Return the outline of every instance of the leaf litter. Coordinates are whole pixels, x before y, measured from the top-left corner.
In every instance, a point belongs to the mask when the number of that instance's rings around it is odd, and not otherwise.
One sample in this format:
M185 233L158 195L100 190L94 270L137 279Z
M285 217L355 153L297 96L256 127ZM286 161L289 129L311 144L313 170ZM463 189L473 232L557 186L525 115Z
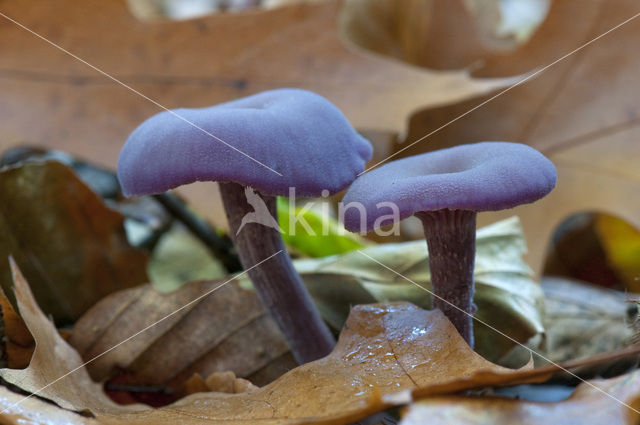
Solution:
M45 421L38 417L53 408L39 398L53 401L64 409L59 409L60 417L72 424L197 424L223 420L230 424L281 424L322 423L345 424L361 419L392 406L409 402L413 396L436 395L495 384L504 385L545 379L556 367L533 370L529 366L518 370L504 368L487 361L471 350L439 311L426 311L408 303L373 304L354 307L334 351L323 359L295 368L268 385L253 391L237 394L213 392L193 394L166 407L155 409L140 405L121 406L114 403L103 392L100 385L92 381L77 352L60 337L52 323L41 312L17 266L11 262L19 309L37 344L30 366L23 370L1 369L0 377L27 392L38 392L37 396L24 400L2 387L0 402L3 416L14 420L27 418L36 423L56 423L56 415ZM70 416L67 409L86 414Z

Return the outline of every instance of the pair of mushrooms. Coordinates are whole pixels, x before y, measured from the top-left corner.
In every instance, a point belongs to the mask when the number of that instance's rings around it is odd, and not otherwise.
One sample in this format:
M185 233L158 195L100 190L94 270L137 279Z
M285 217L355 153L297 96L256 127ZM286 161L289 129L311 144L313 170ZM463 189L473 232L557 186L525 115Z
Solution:
M287 196L293 187L297 195L311 197L337 193L350 185L344 203L361 202L367 213L364 217L349 208L345 215L345 226L352 231L373 230L374 225L392 224L376 221L380 214L376 204L392 201L399 207L400 220L414 214L423 221L428 245L435 307L442 309L468 343L472 346L473 282L476 211L510 208L522 203L532 202L548 193L555 186L555 168L542 154L524 145L497 142L466 145L395 161L356 178L372 155L371 144L358 134L335 106L317 94L298 89L278 89L207 108L169 111L155 115L140 125L130 136L120 154L117 173L125 196L159 193L194 181L218 181L230 229L240 258L263 304L280 327L297 361L302 364L329 354L335 342L293 265L277 229L251 222L238 231L246 214L254 212L244 195L247 187L255 189L272 216L276 216L276 196Z

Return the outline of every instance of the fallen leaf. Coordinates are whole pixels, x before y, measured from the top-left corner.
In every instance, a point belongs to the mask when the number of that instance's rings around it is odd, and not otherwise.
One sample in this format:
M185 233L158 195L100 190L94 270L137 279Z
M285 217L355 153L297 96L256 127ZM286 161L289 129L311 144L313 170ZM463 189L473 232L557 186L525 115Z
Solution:
M396 152L403 150L396 158L459 144L483 140L505 140L526 143L540 150L555 163L558 173L558 185L550 195L536 203L501 212L479 214L478 219L481 225L515 214L521 217L530 250L526 260L540 277L545 251L556 226L575 212L595 211L617 215L640 229L640 172L636 161L640 154L640 145L637 141L640 134L640 87L637 83L637 70L640 65L634 42L640 33L640 19L634 19L547 69L536 77L483 105L467 115L461 116L490 98L472 100L445 107L425 110L412 117L409 133L403 144L396 145ZM493 48L484 43L478 26L459 1L435 2L425 31L412 40L421 55L411 62L431 69L472 69L475 77L495 77L527 73L547 66L640 13L640 4L634 0L565 0L552 2L546 19L523 46L507 51ZM455 118L459 119L412 146L407 147Z
M339 343L330 356L294 369L267 386L252 392L222 398L213 394L199 393L153 412L165 424L188 415L211 421L222 420L234 424L250 423L259 418L262 423L287 424L310 423L348 423L395 404L384 396L421 386L472 376L478 369L495 374L514 372L487 362L468 348L439 311L428 312L406 303L388 305L356 306L341 335ZM144 423L142 416L147 420L154 417L136 413L123 415L118 419L132 423ZM445 361L447 367L438 367Z
M217 371L230 371L259 385L272 381L287 370L296 366L285 341L275 323L264 310L255 293L241 288L231 280L191 282L168 294L159 292L149 285L118 292L102 300L91 309L75 324L69 341L86 361L115 346L115 348L86 366L95 380L104 380L119 370L126 374L126 382L130 384L177 387L196 372L205 377ZM137 337L122 344L120 342L148 326L152 327ZM212 293L181 310L177 310L208 291ZM168 317L156 326L152 325L163 317Z
M626 347L633 342L634 330L631 324L637 311L636 307L628 301L633 295L566 279L546 277L542 282L542 288L545 294L545 309L544 322L546 333L546 339L542 351L547 359L554 362L561 362L576 358L581 358ZM634 367L638 359L627 358L612 364L600 364L595 367L580 369L574 372L584 378L591 377L608 377L615 376ZM536 358L536 365L542 365L548 362Z
M20 312L37 342L36 350L29 368L22 370L1 369L0 377L26 391L37 391L39 396L52 400L61 407L78 411L90 411L105 423L168 423L179 418L196 417L201 419L232 419L240 423L267 416L274 416L273 423L281 423L285 417L294 418L288 423L300 423L301 418L360 416L383 405L380 399L381 395L434 382L468 376L478 369L504 373L510 370L489 363L473 352L455 332L452 326L440 312L427 312L409 304L361 306L355 309L347 324L337 347L330 356L297 368L262 389L232 397L213 393L195 394L164 409L150 410L141 406L119 406L110 401L101 390L100 385L92 382L79 356L58 334L53 325L41 312L16 264L11 262ZM456 359L455 363L446 368L435 365ZM282 411L277 413L274 406L279 406Z
M40 397L48 399L67 410L80 411L90 410L95 413L110 411L125 411L139 408L135 406L128 407L116 405L104 394L100 384L93 382L89 376L78 353L62 339L54 325L40 310L27 282L14 261L9 259L19 312L36 342L36 348L28 368L24 369L0 369L0 375L3 380L12 384L29 393L36 393ZM6 400L2 400L2 410L19 406L6 405Z
M21 369L27 367L30 361L35 347L35 343L32 336L21 317L16 313L12 305L2 289L0 287L0 305L2 328L2 332L0 332L0 344L2 344L6 358L2 359L4 363L1 367L7 367L13 369Z
M12 391L4 386L0 386L0 419L4 425L23 425L27 424L32 425L98 425L97 421L89 418L78 413L63 409L54 404L35 397L26 398L26 396Z
M257 390L258 388L250 383L250 382L241 378L237 378L233 372L229 371L225 372L215 372L208 377L205 381L208 391L228 393L243 393Z
M607 258L602 239L599 235L595 225L598 213L579 213L567 218L561 223L554 234L547 251L544 268L545 275L551 276L564 277L586 282L600 286L619 290L624 288Z
M355 251L338 256L316 259L295 260L295 267L301 272L324 317L336 328L344 321L349 305L365 303L405 300L425 308L430 308L431 298L427 290L431 290L427 246L423 239L409 242L373 245L362 249L362 253ZM545 332L542 322L543 294L538 284L531 280L531 270L520 258L527 249L517 216L481 229L477 231L475 272L476 290L474 300L478 307L477 317L493 328L500 330L521 343L527 342L533 336ZM476 350L486 358L497 361L516 344L479 322L476 327ZM344 275L343 279L335 279L332 275ZM386 265L387 269L375 261Z
M95 379L105 379L116 369L123 370L130 385L158 385L179 386L194 373L206 376L217 370L233 370L237 375L260 385L268 383L295 365L279 333L260 305L251 289L251 282L243 277L218 290L218 295L201 301L211 305L199 307L183 319L182 313L173 316L160 327L137 338L135 343L119 347L92 363L89 368ZM529 279L530 271L520 258L526 248L516 217L478 231L476 268L478 317L523 343L544 331L542 320L542 293L538 285ZM415 285L390 272L358 252L314 260L299 260L295 262L323 317L334 330L341 330L353 305L389 301L409 301L426 308L431 307L429 294ZM132 334L136 326L147 325L224 281L189 283L176 294L160 295L149 286L114 295L103 300L78 321L70 341L87 360ZM385 244L364 248L364 252L428 289L429 275L426 244L422 240L399 244ZM477 351L489 360L498 360L516 344L479 323L477 341ZM226 325L205 331L199 328L201 322L209 320L214 314L224 318ZM182 246L185 257L194 257L192 247ZM196 267L188 273L200 273Z
M1 369L0 376L8 382L66 408L91 413L96 419L79 416L69 419L68 411L60 410L69 424L202 424L217 421L240 425L256 423L279 424L326 423L341 424L351 423L392 406L406 403L412 396L421 397L483 386L489 383L502 385L543 379L556 370L557 366L535 370L502 368L483 359L469 348L440 311L429 312L407 303L381 304L355 307L347 322L336 347L329 356L293 369L272 383L254 391L237 394L196 393L166 407L153 409L143 406L119 406L110 401L101 390L100 385L92 382L79 356L59 335L52 324L39 309L16 265L12 263L19 309L37 344L32 362L26 370ZM0 397L0 417L17 421L35 416L33 412L23 410L30 406L40 407L35 398L18 398L1 388L6 397ZM594 360L640 352L636 346L634 350L609 354ZM564 367L575 367L578 362Z
M630 374L607 380L595 380L580 384L566 401L551 403L533 402L493 397L463 397L459 396L437 397L422 400L411 405L399 425L422 425L457 424L462 425L485 424L558 425L574 424L587 425L607 425L614 424L637 425L640 421L640 414L637 410L640 406L640 370Z
M298 4L271 10L232 14L219 14L186 21L140 22L129 12L124 0L104 1L60 0L54 4L44 0L35 1L28 7L13 1L1 0L0 12L168 108L207 106L273 88L298 87L317 92L336 104L357 128L400 131L406 126L408 114L420 108L451 103L491 92L514 81L510 79L470 79L468 71L435 72L406 65L345 45L339 37L335 20L341 6L340 0L311 4ZM3 135L0 150L26 140L69 151L76 155L113 168L122 144L130 132L142 121L160 110L158 106L135 94L6 19L0 17L0 49L3 53L0 59L0 126ZM220 202L206 185L182 189L193 205L217 224L221 224Z
M154 287L163 292L172 292L187 282L196 280L220 278L227 274L220 260L216 258L208 247L183 225L174 223L160 238L152 251L147 268L150 280Z
M624 220L605 214L597 214L595 220L595 228L606 254L607 260L615 270L617 275L623 282L628 290L635 292L640 292L640 230L634 227Z
M106 207L102 200L83 183L76 176L69 168L57 162L52 161L39 164L29 164L0 170L0 258L6 258L11 254L24 271L42 308L59 323L73 322L92 305L109 293L146 282L146 254L128 244L124 230L122 215ZM10 290L11 274L7 262L0 260L0 279L6 294L13 294Z
M542 322L542 293L537 284L530 280L530 270L520 257L527 249L516 217L478 231L478 256L476 262L477 302L480 307L479 317L523 343L535 335L541 334L545 331ZM312 260L295 260L296 264L325 321L336 331L342 328L352 305L373 303L381 301L410 301L424 308L430 308L430 296L425 290L386 270L360 253L354 253ZM428 283L429 276L426 244L422 241L397 244L385 244L364 248L363 252L375 258L420 284ZM153 284L158 288L158 282L171 281L170 287L178 287L186 280L186 276L203 276L214 260L201 246L185 240L176 256L189 259L181 262L167 257L164 262L154 253L150 266L151 276L160 276L159 269L166 272ZM500 336L479 323L476 350L488 360L497 361L514 346L514 342ZM238 280L242 286L248 289L252 287L248 278L243 277ZM167 245L171 245L172 237L168 236Z

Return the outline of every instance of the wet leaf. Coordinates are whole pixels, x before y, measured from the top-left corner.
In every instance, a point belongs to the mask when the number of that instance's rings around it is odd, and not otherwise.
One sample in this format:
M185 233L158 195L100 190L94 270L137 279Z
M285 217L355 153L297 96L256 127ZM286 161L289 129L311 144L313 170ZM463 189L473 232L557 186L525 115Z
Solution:
M339 326L340 318L344 319L349 305L377 301L389 301L406 300L425 308L430 307L430 295L425 289L430 290L427 246L423 239L410 242L374 245L355 252L321 259L296 260L296 267L304 276L310 290L319 304L324 317L329 318L333 326ZM478 307L477 317L520 342L525 342L535 335L544 332L542 321L543 297L540 287L531 278L531 271L520 257L527 250L518 219L514 217L479 230L477 234L477 243L475 272L476 288L475 301ZM496 360L506 354L516 343L479 323L476 328L476 350L486 358ZM344 275L342 279L333 279L332 274ZM373 258L391 269L385 268L368 257ZM406 279L391 271L392 269L412 281ZM323 273L329 274L325 279L318 275Z
M74 175L69 168L57 162L47 162L40 164L29 164L0 171L0 259L12 255L30 281L37 299L47 314L51 314L58 323L70 322L76 319L93 304L109 293L146 282L146 254L128 244L124 230L122 215L106 207L102 200ZM7 261L2 260L0 264L0 279L6 294L12 294L10 288L11 276Z
M419 401L409 407L400 425L422 425L457 424L461 425L486 424L505 425L509 424L534 425L563 425L570 424L593 425L606 425L613 424L638 425L640 418L640 414L637 410L640 406L640 370L630 374L607 380L596 380L580 384L572 395L565 401L553 403L532 402L492 397L465 397L455 396L431 398Z
M365 247L364 241L356 234L346 231L343 225L333 218L329 213L324 211L319 212L305 206L292 208L288 199L280 197L278 201L278 219L284 241L289 248L304 255L312 257L321 257L339 254Z
M168 108L207 106L272 88L297 87L317 92L336 104L357 128L401 131L406 125L408 115L417 108L446 104L488 93L512 82L508 79L471 79L467 71L436 72L416 68L353 48L341 41L336 26L336 16L341 6L340 0L309 4L297 4L272 10L233 14L219 14L191 20L168 22L141 22L130 13L124 0L105 1L97 0L60 0L54 4L45 0L34 0L29 6L4 0L0 4L1 12ZM156 105L131 92L14 24L3 18L0 45L0 93L0 126L3 130L0 150L27 140L64 150L113 168L120 148L129 133L146 118L160 111ZM194 207L218 224L222 224L220 203L208 185L182 188Z

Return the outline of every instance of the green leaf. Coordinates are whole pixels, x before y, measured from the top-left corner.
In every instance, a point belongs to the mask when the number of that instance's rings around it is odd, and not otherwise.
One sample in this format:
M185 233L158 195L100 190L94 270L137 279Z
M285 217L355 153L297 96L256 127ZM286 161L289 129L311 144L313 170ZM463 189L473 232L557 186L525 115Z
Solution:
M339 254L362 248L366 245L360 237L345 230L341 223L326 214L320 214L316 211L307 207L296 207L291 209L288 198L278 197L278 219L280 228L283 232L282 236L286 245L301 254L312 257L322 257Z
M345 321L349 306L362 303L405 300L427 309L431 304L430 294L424 289L431 290L427 247L424 240L410 242L375 245L341 255L317 259L295 260L296 268L301 272L324 317L333 326L337 328ZM520 223L516 216L479 230L477 234L477 244L475 274L476 286L475 301L478 307L477 318L522 343L545 331L542 322L543 294L539 285L531 279L532 271L522 259L526 246ZM491 361L499 359L517 344L490 328L475 321L476 350ZM372 260L367 255L414 282L415 284Z

